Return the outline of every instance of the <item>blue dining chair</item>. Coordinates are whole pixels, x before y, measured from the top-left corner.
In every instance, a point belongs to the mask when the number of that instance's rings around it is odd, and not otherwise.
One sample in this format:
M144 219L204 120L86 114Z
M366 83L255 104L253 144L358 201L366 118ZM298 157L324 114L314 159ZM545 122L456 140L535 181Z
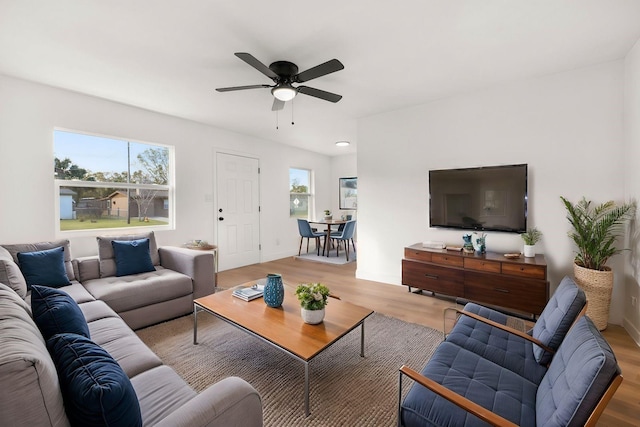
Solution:
M340 243L344 241L345 245L346 255L346 260L349 261L349 242L351 242L355 253L356 251L355 244L353 238L355 232L356 224L356 220L352 220L346 222L341 234L339 235L334 235L332 232L331 239L337 240L336 251L336 255L339 256Z
M298 226L301 237L299 249L299 257L301 254L301 250L304 237L307 238L307 254L309 251L309 239L313 237L316 241L317 254L320 255L320 238L326 236L326 232L316 232L312 230L310 226L308 221L303 219L297 219ZM324 248L323 253L324 255Z

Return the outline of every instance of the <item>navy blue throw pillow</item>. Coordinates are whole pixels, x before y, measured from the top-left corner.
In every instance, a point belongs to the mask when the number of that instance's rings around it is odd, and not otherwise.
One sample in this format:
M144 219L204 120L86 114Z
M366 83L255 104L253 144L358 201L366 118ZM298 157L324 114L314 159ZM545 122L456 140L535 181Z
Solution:
M34 285L40 285L54 287L60 287L70 285L70 282L66 272L64 261L64 247L57 247L52 249L30 252L21 252L17 254L20 268L25 278L28 288Z
M153 271L155 271L150 255L149 242L149 238L127 241L121 241L115 240L111 242L114 252L116 267L116 276L123 276Z
M142 420L138 398L129 379L120 366L108 352L87 338L76 334L58 334L47 340L47 347L56 365L66 413L72 426L142 426Z
M35 322L44 337L45 341L54 335L61 333L75 333L90 338L90 332L84 316L80 308L70 295L61 290L42 286L32 285L31 304L32 313Z

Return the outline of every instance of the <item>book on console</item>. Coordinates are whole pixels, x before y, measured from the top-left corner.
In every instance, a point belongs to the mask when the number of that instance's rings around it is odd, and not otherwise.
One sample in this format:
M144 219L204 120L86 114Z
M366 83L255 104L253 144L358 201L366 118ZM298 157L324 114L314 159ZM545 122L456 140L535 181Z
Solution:
M247 287L239 288L235 289L232 294L233 296L241 299L246 301L250 301L254 299L262 297L264 292L264 287L262 286L255 285L251 287Z

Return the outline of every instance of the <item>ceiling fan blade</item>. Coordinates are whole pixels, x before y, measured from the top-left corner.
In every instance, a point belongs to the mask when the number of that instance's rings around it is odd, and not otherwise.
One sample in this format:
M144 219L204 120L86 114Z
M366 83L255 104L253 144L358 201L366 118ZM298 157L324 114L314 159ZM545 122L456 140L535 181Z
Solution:
M341 100L342 96L340 95L310 87L306 86L298 86L296 89L301 93L335 103Z
M302 72L293 77L293 81L301 83L344 69L344 65L337 59L333 59L324 63Z
M272 79L277 79L279 76L265 65L253 56L251 54L243 52L238 52L240 53L235 53L235 57L236 56L262 73L268 77Z
M264 84L260 85L256 85L240 86L234 87L216 88L215 90L219 92L224 92L242 90L251 89L264 88L268 88L272 87L269 85Z
M272 107L272 111L278 111L283 110L285 105L285 101L280 100L274 97L274 101Z

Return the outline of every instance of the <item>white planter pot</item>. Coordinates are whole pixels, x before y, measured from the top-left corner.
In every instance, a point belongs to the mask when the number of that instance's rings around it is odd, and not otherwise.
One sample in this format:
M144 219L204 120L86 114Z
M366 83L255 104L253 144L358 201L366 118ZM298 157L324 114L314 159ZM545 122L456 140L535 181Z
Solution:
M524 248L524 252L523 250L524 257L528 257L530 258L535 257L536 253L535 252L535 245L526 245L525 243Z
M307 310L301 307L301 316L304 322L310 324L318 324L322 322L324 318L325 314L325 309L315 310Z

